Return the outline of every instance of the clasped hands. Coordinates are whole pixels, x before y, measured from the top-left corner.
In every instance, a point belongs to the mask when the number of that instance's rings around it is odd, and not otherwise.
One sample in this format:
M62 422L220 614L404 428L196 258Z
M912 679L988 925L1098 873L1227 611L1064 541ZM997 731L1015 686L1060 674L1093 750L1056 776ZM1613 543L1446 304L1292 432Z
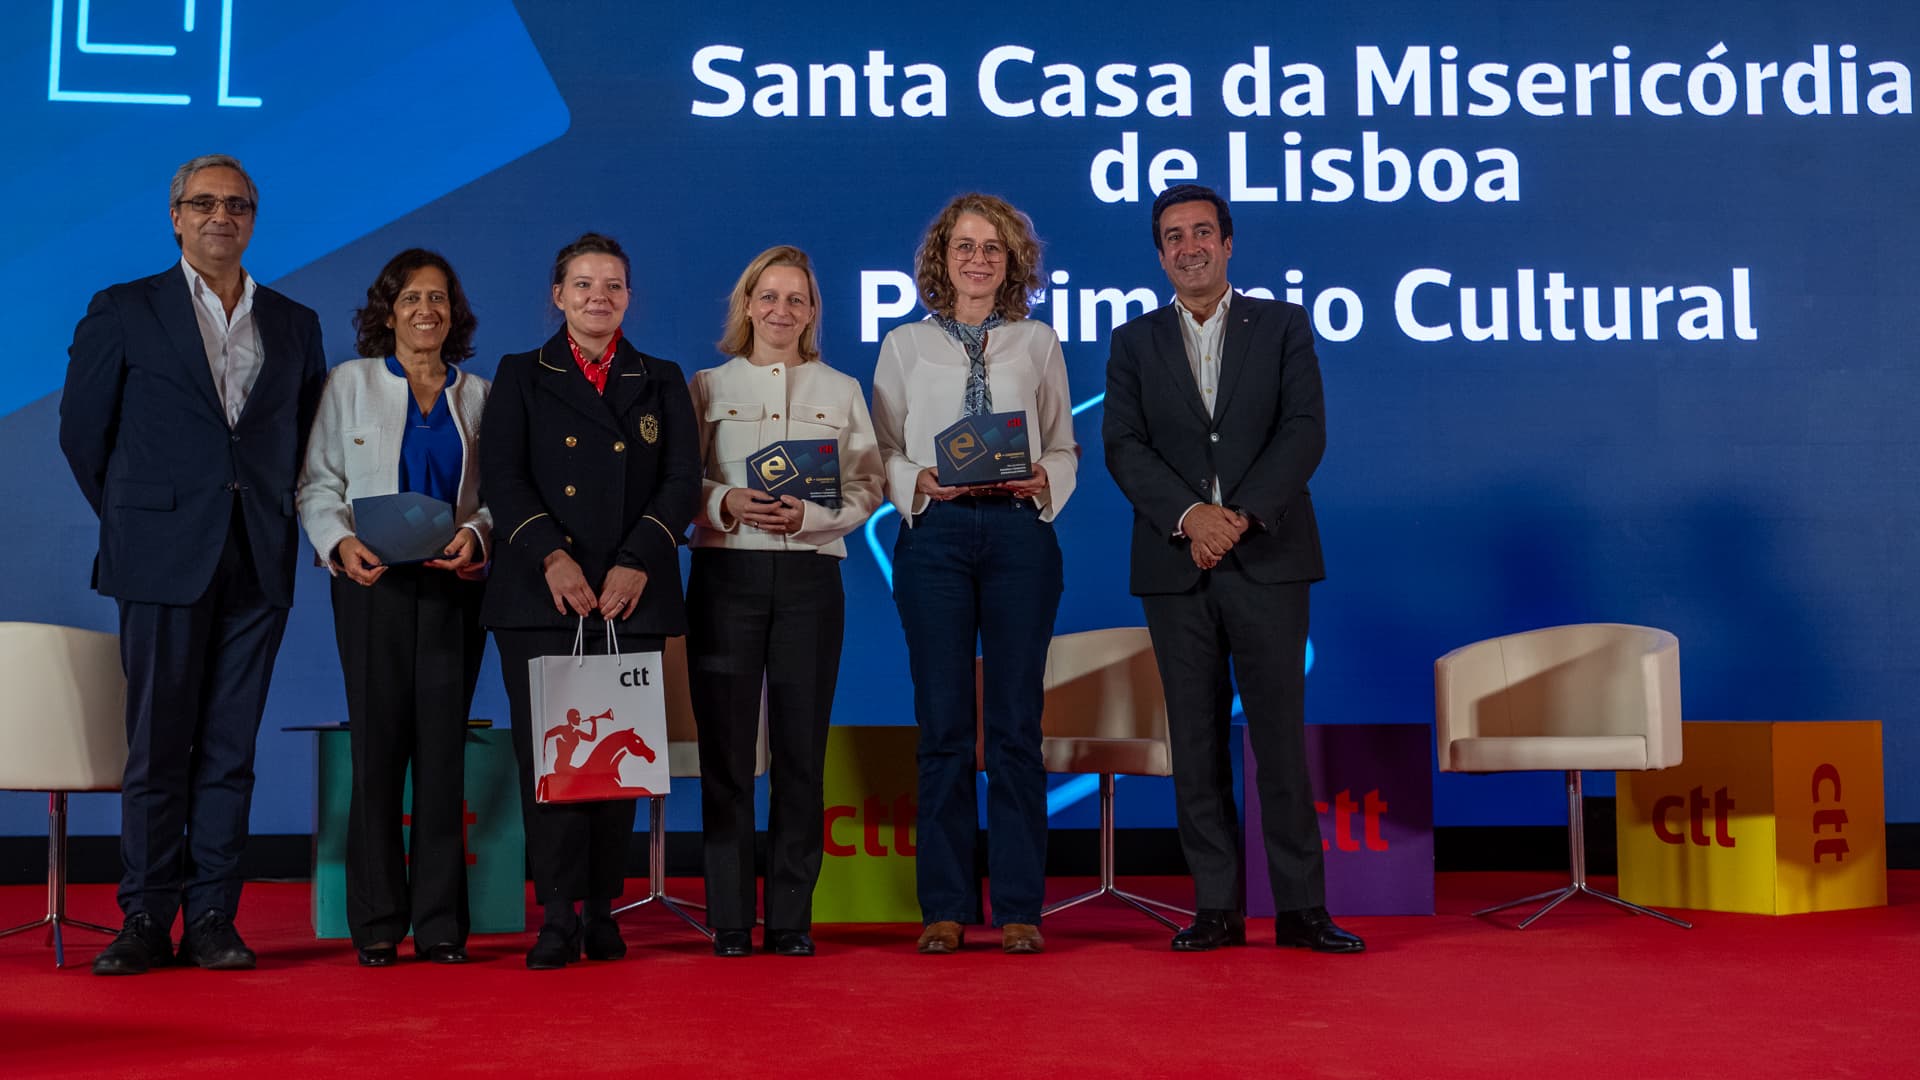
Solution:
M626 619L631 615L648 581L647 573L634 567L616 566L610 569L598 594L589 586L579 565L565 549L556 549L545 557L543 566L545 577L557 612L564 615L569 611L583 617L597 610L607 619Z
M731 488L724 497L722 507L723 513L737 521L769 533L780 535L790 535L799 532L804 516L804 502L793 495L772 496L766 493L748 488Z
M1190 554L1196 566L1204 570L1213 568L1244 536L1251 526L1251 522L1244 514L1226 507L1210 504L1200 504L1187 512L1181 524L1181 530L1189 540Z
M340 541L334 552L334 559L350 579L363 586L371 586L389 569L357 536L349 535ZM429 568L450 570L464 577L471 577L478 569L479 542L475 532L461 527L443 549L444 558L427 561L421 564Z
M926 496L933 501L949 501L962 495L982 495L1003 494L1021 498L1038 498L1048 490L1049 482L1044 466L1035 464L1029 479L1009 480L1001 483L963 486L943 486L938 482L936 470L930 467L921 469L916 478L916 492Z

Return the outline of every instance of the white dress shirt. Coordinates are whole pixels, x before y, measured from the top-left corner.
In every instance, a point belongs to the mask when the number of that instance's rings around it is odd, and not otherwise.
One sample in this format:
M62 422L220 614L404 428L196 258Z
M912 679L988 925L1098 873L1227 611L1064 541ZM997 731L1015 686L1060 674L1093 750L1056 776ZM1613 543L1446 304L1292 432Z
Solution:
M872 424L859 381L819 361L757 365L744 357L737 357L695 374L689 385L698 425L703 478L703 498L691 546L780 551L812 551L843 559L847 553L843 537L863 524L882 500L881 460ZM803 498L801 527L792 535L766 532L725 513L725 496L735 488L755 488L746 459L773 442L807 438L838 439L841 505L836 510Z
M263 348L252 315L256 281L243 270L243 289L241 298L229 317L221 299L183 255L181 264L186 276L195 314L215 388L221 399L229 426L236 425L264 363Z
M1230 284L1206 321L1199 320L1177 297L1174 304L1178 312L1183 343L1201 400L1210 417L1215 411L1221 372L1221 355L1228 312L1234 292ZM1211 503L1219 505L1222 499L1218 476L1210 477ZM1176 530L1175 536L1184 535L1185 512ZM1203 504L1195 503L1186 513Z
M936 465L934 437L962 417L969 363L964 347L931 319L896 327L884 338L874 379L874 421L885 469L888 495L908 526L930 500L915 487L920 470ZM1072 406L1063 353L1056 334L1046 322L1023 318L992 329L986 347L987 378L996 412L1025 412L1031 459L1046 472L1049 487L1036 498L1042 520L1053 521L1075 490L1079 449L1073 431Z

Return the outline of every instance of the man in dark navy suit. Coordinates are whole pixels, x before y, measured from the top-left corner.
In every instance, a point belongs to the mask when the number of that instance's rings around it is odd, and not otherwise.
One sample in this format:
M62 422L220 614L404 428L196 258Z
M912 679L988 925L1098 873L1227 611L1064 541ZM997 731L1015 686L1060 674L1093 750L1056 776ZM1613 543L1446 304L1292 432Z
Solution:
M240 891L238 860L247 836L256 738L293 593L293 570L298 541L293 499L304 442L327 372L315 313L254 281L241 266L259 205L256 186L235 159L208 154L181 165L170 185L170 216L183 259L162 273L98 292L75 331L61 407L60 441L75 478L102 522L93 586L118 602L129 749L122 800L123 930L94 963L95 974L137 974L172 961L171 925L185 907L179 960L211 969L251 969L256 959L233 927Z
M1130 590L1141 597L1165 692L1179 836L1196 884L1197 918L1171 941L1175 951L1205 951L1245 942L1242 868L1229 765L1231 673L1241 692L1257 774L1279 945L1341 954L1363 951L1363 941L1334 924L1325 910L1323 857L1304 747L1304 675L1309 585L1324 576L1319 537L1307 485L1326 446L1322 384L1307 313L1297 305L1236 294L1226 280L1234 230L1228 203L1209 188L1187 184L1166 189L1152 205L1153 239L1176 300L1125 324L1112 334L1103 433L1109 471L1134 508Z

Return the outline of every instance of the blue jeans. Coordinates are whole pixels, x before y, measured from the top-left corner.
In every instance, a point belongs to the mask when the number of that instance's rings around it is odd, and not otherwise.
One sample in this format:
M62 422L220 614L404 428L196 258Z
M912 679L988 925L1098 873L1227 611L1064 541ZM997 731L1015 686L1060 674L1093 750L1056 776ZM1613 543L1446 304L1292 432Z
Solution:
M975 646L978 642L983 665L981 707L988 789L989 867L994 925L1039 924L1044 891L1047 834L1046 775L1041 754L1044 665L1063 586L1062 557L1053 528L1029 502L988 495L934 504L899 531L894 553L894 593L908 648L918 730L917 890L924 922L971 922L979 905L974 870L978 815L976 800Z

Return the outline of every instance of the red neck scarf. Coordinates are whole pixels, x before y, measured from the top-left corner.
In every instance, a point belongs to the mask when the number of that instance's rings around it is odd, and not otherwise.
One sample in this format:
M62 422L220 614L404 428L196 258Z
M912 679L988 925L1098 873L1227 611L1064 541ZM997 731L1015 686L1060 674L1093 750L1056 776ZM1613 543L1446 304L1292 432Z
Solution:
M623 337L622 332L617 328L615 333L604 352L597 360L588 358L569 332L566 336L568 346L579 368L598 393L604 394L612 360Z

